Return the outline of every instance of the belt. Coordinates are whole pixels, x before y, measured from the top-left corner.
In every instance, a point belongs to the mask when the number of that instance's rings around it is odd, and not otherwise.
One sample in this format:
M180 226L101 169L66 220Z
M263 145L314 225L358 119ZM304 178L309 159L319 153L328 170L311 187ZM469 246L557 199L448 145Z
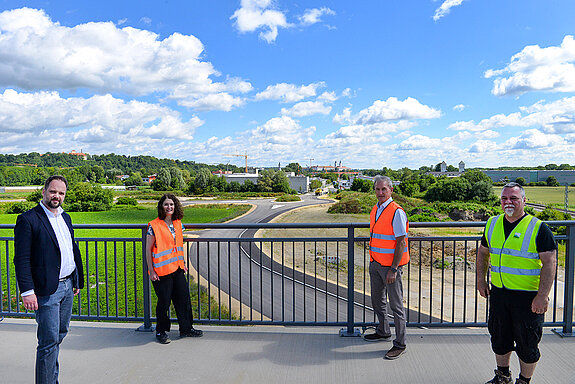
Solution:
M59 282L63 282L71 278L73 274L71 274L67 276L62 278L59 278Z

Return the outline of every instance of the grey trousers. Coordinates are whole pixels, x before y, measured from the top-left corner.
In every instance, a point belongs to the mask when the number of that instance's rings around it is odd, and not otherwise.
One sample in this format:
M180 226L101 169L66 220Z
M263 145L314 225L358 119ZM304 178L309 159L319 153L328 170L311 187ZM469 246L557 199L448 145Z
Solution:
M387 301L389 298L389 307L393 314L396 338L393 342L394 346L401 348L405 348L406 330L406 319L403 304L402 267L399 267L396 276L396 281L392 284L386 284L386 277L390 267L384 266L375 261L371 261L369 269L371 284L371 293L372 305L379 322L376 332L383 336L391 335L389 320L387 314Z

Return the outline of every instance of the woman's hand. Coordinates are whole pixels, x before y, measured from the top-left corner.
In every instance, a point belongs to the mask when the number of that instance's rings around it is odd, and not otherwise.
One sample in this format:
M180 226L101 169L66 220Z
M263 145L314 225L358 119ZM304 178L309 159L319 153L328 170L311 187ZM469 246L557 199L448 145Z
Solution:
M149 274L151 282L152 281L158 281L160 279L158 274L152 269Z

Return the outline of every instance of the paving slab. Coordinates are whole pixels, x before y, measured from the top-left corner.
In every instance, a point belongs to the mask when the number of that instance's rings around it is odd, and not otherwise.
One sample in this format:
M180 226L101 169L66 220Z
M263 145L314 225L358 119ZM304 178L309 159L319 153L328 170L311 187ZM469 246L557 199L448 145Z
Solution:
M73 321L70 332L62 344L60 355L60 383L330 383L457 383L483 383L492 377L495 364L486 329L435 328L431 329L408 328L407 352L395 361L386 360L382 357L391 346L389 341L369 343L358 337L338 337L339 328L325 327L243 326L197 326L205 332L203 338L178 339L177 327L171 332L172 342L167 345L156 344L154 334L134 331L141 324L88 322ZM17 319L7 318L0 322L0 383L32 383L34 379L34 365L36 341L36 325L34 319ZM546 328L541 345L542 356L533 379L532 384L558 383L575 384L575 338L561 338ZM513 373L518 374L518 364L514 356L511 367Z

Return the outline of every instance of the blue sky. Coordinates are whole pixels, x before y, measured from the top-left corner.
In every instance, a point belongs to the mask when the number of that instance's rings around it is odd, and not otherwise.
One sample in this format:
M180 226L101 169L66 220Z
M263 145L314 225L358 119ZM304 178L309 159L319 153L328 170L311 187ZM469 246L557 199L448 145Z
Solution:
M272 166L297 162L303 165L331 165L336 161L353 168L420 168L444 161L455 166L462 159L468 167L528 166L568 163L575 165L575 2L571 0L429 0L407 1L389 0L357 1L321 0L297 1L277 0L143 1L0 1L0 153L79 151L95 154L149 155L208 163L244 164L243 158L228 154L247 154L249 166Z

